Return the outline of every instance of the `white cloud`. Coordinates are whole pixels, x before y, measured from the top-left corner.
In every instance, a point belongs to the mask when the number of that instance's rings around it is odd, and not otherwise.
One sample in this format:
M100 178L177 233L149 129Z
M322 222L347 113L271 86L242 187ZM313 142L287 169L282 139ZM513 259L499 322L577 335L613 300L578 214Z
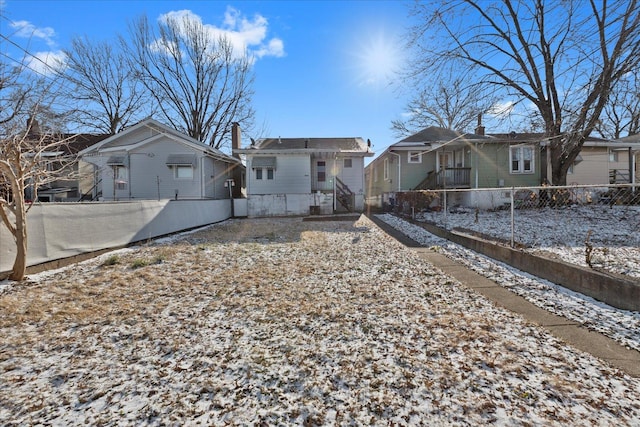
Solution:
M36 52L31 56L26 65L33 71L43 75L47 75L51 74L56 70L64 68L66 61L66 56L63 51L58 51Z
M213 40L223 36L231 43L235 54L240 56L247 54L256 58L261 58L267 56L281 57L285 55L283 40L276 38L267 40L268 22L266 18L257 14L251 20L244 16L235 8L228 6L224 18L222 26L203 23L201 17L188 10L172 11L162 15L158 18L161 23L171 20L178 23L193 22L203 26Z
M285 55L284 48L284 44L282 40L278 38L274 38L269 41L267 45L262 47L256 51L255 50L255 55L259 58L266 56L282 57Z
M500 117L505 117L509 115L514 109L516 104L512 101L503 101L501 102L497 102L491 106L487 113L490 115Z
M43 40L46 44L50 46L54 46L55 42L53 38L55 35L55 30L50 27L45 27L39 28L27 21L19 21L11 22L10 26L16 30L15 35L20 37L27 38L37 38Z

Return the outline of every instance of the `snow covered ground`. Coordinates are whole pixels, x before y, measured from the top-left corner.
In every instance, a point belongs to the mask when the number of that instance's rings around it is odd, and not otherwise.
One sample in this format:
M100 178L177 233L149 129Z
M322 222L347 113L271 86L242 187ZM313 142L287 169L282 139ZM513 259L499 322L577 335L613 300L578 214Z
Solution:
M609 205L574 205L562 208L516 209L514 217L514 240L532 252L543 252L581 266L587 266L585 251L588 243L593 246L591 260L593 267L640 279L640 206ZM474 210L458 209L456 213L450 213L445 216L440 212L426 212L416 215L417 220L428 221L449 229L460 228L476 231L495 238L510 242L511 236L511 214L509 210L489 211L480 211L476 214Z
M640 425L640 381L609 367L590 355L576 350L514 314L496 306L428 264L362 217L358 222L304 222L299 218L228 221L196 232L113 253L60 270L34 276L25 284L5 283L0 296L0 425L488 425Z
M535 305L579 323L588 328L599 332L629 347L640 351L640 312L621 310L600 302L590 297L572 291L514 268L508 265L479 254L447 240L438 237L417 226L392 215L386 214L377 217L422 245L433 248L484 276L522 296ZM563 254L561 247L553 246L556 253ZM563 255L563 259L568 261L570 255Z

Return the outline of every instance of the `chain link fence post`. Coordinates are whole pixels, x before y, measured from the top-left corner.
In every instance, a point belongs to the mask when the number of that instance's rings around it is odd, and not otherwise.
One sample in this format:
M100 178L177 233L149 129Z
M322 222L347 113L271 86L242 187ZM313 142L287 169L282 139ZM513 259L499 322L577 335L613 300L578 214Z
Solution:
M514 191L515 193L514 187L511 187L510 193L510 197L511 227L511 238L510 243L512 249L515 245L515 214Z

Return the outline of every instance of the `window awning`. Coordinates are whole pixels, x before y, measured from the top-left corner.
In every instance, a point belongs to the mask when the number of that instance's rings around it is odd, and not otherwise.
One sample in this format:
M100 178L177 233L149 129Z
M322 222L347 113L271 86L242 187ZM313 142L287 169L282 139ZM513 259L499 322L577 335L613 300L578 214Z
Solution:
M196 167L196 154L172 154L168 156L166 163L167 166L187 166Z
M276 157L272 156L268 157L261 156L259 157L253 157L252 160L252 168L254 169L259 168L276 169Z
M107 165L110 166L126 166L127 164L127 157L123 155L113 155L115 156L110 156L108 160L107 161Z

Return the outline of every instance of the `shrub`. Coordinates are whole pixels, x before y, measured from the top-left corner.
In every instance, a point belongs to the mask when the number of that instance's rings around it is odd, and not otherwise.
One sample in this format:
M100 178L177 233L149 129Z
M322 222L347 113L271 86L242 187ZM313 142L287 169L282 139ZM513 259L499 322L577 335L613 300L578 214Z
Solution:
M116 265L120 263L120 259L119 255L115 254L111 254L102 264L102 266L111 266Z

